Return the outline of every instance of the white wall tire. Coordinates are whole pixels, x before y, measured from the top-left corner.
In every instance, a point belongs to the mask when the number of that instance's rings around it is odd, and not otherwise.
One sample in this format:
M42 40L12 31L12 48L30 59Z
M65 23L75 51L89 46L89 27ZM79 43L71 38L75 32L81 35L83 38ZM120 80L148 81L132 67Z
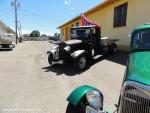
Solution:
M51 66L52 64L53 57L51 53L50 53L48 57L48 62Z
M86 69L87 65L87 59L83 54L81 57L77 58L77 59L74 64L76 65L74 65L76 69L82 71Z

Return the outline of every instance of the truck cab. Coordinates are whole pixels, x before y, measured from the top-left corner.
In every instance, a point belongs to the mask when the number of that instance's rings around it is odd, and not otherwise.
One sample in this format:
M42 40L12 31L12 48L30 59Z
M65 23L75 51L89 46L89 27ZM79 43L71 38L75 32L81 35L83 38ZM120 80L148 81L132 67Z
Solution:
M11 34L1 34L0 37L0 49L7 49L12 50L14 46L13 40L13 36L15 35Z

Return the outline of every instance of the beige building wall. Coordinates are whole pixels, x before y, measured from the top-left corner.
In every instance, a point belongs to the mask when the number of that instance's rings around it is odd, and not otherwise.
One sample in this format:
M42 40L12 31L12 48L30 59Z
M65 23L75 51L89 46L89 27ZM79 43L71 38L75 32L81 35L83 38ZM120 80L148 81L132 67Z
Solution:
M150 24L150 12L149 14L150 8L150 0L121 0L119 1L114 3L110 5L109 6L102 9L98 10L91 14L87 15L86 16L93 21L99 23L101 26L102 37L109 37L113 39L117 39L116 38L120 40L118 43L119 47L119 49L124 50L129 50L130 40L130 39L128 36L128 35L137 25L147 23L149 22ZM114 28L113 26L114 18L114 9L115 7L125 3L128 2L127 20L126 26L122 27L118 27ZM69 29L73 23L74 24L78 21L79 21L81 26L81 21L80 19L78 20L73 22L68 25L64 28L61 28L67 30L68 30L69 33L68 27ZM69 39L69 34L67 34L67 39Z

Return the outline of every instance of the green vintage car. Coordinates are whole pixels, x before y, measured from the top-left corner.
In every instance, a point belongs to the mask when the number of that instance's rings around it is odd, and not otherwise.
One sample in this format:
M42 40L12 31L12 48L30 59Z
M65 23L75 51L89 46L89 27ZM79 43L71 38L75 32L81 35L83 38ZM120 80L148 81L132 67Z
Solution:
M118 103L116 112L119 113L150 113L150 24L145 24L139 26L135 28L131 34L131 40L130 53L125 74L122 85L122 88L120 93L120 97ZM95 88L94 87L85 85L78 88L73 91L67 99L69 103L67 108L66 113L107 113L103 108L103 96L102 92Z

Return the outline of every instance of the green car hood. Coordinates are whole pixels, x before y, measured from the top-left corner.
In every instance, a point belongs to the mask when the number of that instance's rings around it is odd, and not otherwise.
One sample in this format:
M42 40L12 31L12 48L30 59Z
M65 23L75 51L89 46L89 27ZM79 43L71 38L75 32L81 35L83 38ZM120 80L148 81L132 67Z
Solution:
M150 52L148 51L144 51L146 52L136 52L131 54L130 56L130 60L128 70L127 80L132 80L146 85L150 85Z

